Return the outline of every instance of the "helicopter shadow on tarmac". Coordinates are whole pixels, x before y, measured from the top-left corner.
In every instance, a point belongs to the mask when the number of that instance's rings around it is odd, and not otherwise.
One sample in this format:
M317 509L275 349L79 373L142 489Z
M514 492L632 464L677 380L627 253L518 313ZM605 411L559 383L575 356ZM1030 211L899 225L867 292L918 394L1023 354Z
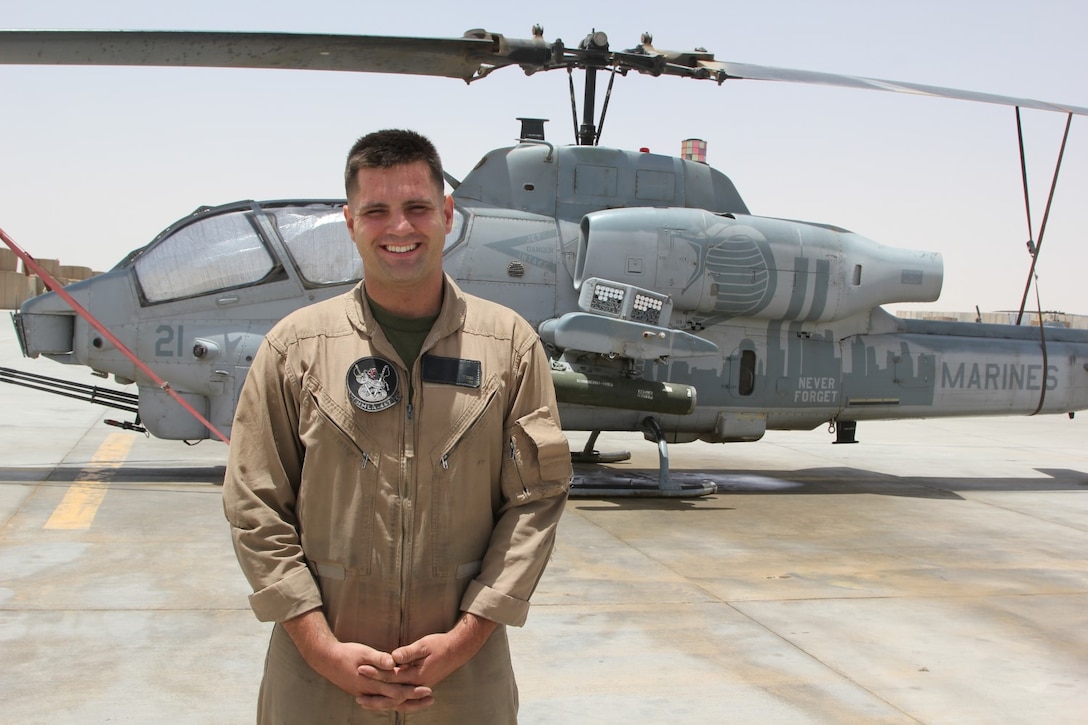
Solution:
M958 492L1040 492L1088 490L1088 472L1073 469L1051 468L1035 468L1043 477L966 477L898 476L852 467L815 467L795 470L671 470L671 479L680 484L712 483L715 488L714 495L817 495L868 494L911 498L964 500ZM637 508L689 506L697 499L655 499L650 493L657 488L657 469L603 467L586 464L575 464L572 497L587 499L607 499L619 505L630 504L633 497L639 501ZM646 494L620 497L580 494L578 488L599 488L610 485L645 490Z
M225 467L221 465L178 466L169 468L137 465L104 468L86 464L41 467L37 466L0 466L0 483L32 483L38 485L54 483L64 485L77 481L87 480L89 475L108 470L108 480L111 485L136 484L148 484L159 486L166 484L212 484L218 486L223 483Z
M670 477L679 484L713 483L714 494L813 495L869 494L901 497L963 500L957 492L1035 492L1088 490L1088 472L1063 468L1035 468L1043 477L956 477L896 476L852 467L820 467L795 470L673 470ZM635 498L660 504L666 500L652 495L657 486L657 469L604 467L587 464L574 464L574 498L617 500ZM151 466L129 465L111 469L110 484L165 483L222 485L226 467L220 465L183 466L167 468ZM55 467L0 466L0 483L49 483L66 484L83 479L96 467L85 465L64 465ZM646 495L630 496L587 495L579 493L579 488L607 486L620 485L637 489L645 487ZM692 499L674 499L682 504Z

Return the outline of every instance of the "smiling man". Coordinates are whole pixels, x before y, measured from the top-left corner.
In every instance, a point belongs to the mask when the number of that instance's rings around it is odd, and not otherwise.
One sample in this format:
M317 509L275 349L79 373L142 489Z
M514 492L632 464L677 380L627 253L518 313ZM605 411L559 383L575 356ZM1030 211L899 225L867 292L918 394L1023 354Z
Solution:
M385 309L402 317L417 318L436 314L441 306L443 287L442 255L445 239L453 223L453 199L442 194L444 181L434 177L436 167L424 159L385 167L363 166L372 157L375 163L383 163L391 153L365 147L349 157L346 181L349 203L343 208L348 228L362 258L366 275L365 288L367 295Z
M569 450L559 425L549 367L536 333L513 311L464 293L442 271L442 251L453 220L453 199L444 195L441 162L431 142L412 131L388 130L367 135L354 144L347 161L345 221L364 263L364 281L349 294L293 312L269 332L248 376L236 411L223 500L239 561L255 592L249 599L258 619L275 622L257 710L260 723L337 722L516 723L517 693L504 626L524 624L530 598L549 557L571 477Z

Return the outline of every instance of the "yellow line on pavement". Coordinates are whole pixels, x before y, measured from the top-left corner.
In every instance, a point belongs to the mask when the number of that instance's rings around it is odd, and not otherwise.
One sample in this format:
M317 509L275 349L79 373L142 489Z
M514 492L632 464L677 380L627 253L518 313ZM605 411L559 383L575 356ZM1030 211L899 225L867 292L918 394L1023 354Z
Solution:
M90 465L94 467L83 470L69 488L65 495L44 526L45 529L77 530L89 528L108 489L109 482L116 471L125 461L134 441L134 435L111 433L91 458Z

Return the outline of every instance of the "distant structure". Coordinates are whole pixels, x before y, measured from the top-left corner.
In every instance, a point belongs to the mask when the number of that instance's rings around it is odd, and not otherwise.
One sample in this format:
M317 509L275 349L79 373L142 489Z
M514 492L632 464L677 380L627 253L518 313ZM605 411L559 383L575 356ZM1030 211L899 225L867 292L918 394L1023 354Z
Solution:
M0 245L0 309L16 310L24 301L47 291L44 282L36 275L27 270L13 251ZM42 268L64 285L98 275L89 267L62 265L58 259L34 259Z
M1015 324L1018 313L1014 311L978 312L949 312L922 310L902 310L895 313L899 317L907 319L915 319L962 322L975 322L993 324ZM1088 315L1078 315L1055 311L1043 311L1042 316L1044 326L1072 329L1088 329ZM1021 323L1022 326L1039 326L1039 315L1037 311L1025 310Z

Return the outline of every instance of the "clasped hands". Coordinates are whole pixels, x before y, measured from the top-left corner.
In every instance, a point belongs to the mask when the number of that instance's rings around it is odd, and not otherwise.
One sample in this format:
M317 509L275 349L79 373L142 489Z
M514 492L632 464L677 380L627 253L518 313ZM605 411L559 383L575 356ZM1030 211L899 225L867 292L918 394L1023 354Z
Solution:
M497 626L495 622L466 613L449 632L426 635L414 642L387 653L359 643L340 642L331 637L325 640L320 655L310 664L320 674L341 689L354 696L357 703L365 709L416 712L434 704L433 688L475 656Z
M359 644L353 647L369 650L356 669L358 690L350 690L359 705L367 709L413 712L426 708L434 703L433 688L469 659L460 659L451 641L452 637L447 633L427 636L413 643L386 653Z

